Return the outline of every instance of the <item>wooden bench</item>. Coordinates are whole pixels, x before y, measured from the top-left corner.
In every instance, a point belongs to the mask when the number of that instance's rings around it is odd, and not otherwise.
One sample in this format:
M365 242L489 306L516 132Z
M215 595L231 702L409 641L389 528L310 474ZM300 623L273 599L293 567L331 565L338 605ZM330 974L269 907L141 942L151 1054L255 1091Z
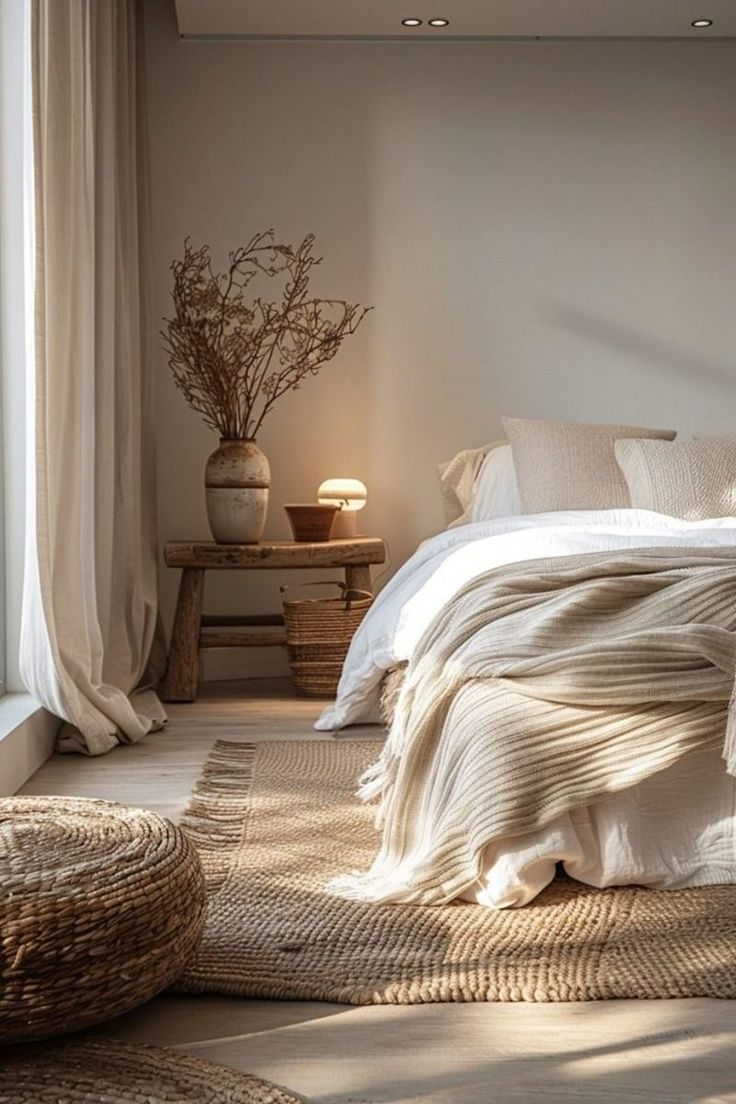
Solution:
M163 701L182 702L195 700L198 680L198 654L200 648L226 647L281 646L286 643L282 615L208 615L203 613L204 577L207 570L255 570L335 568L343 569L347 587L372 593L371 565L386 562L386 548L382 539L368 536L324 542L265 541L258 544L233 545L210 542L168 542L165 547L164 556L167 567L182 569L167 670L161 691Z

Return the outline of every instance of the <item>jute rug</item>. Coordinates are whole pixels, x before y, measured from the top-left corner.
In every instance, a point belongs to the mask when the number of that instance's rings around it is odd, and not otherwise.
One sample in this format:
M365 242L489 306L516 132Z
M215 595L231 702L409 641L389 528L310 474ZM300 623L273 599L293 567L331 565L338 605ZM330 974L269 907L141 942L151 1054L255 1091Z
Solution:
M577 1001L615 998L736 997L736 887L718 887L667 892L632 888L599 891L562 877L522 910L496 911L461 902L439 907L364 904L330 897L323 888L333 874L369 866L378 842L371 811L353 798L356 776L378 756L377 742L216 743L183 823L203 861L209 897L204 936L197 957L177 988L187 992L218 992L255 998L316 999L353 1004L459 1001Z
M0 1104L153 1104L299 1104L299 1098L263 1080L170 1050L95 1038L85 1038L78 1040L64 1040L50 1045L39 1043L0 1049Z

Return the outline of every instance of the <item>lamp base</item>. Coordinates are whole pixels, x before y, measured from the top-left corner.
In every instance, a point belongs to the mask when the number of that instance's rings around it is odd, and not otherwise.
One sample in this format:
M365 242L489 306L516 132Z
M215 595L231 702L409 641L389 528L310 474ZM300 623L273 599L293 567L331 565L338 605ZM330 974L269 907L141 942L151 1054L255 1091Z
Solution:
M340 510L335 516L331 532L331 539L349 539L357 536L356 519L357 511L353 510Z

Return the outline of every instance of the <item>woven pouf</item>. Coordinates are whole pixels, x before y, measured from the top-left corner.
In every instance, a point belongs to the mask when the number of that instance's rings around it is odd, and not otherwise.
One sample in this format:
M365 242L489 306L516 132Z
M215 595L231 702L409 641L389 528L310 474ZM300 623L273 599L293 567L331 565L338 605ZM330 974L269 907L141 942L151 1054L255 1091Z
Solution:
M0 1104L151 1104L299 1104L298 1097L266 1081L167 1049L100 1039L85 1038L52 1045L38 1043L0 1050Z
M49 797L0 798L0 1042L38 1038L76 1030L118 1015L148 1000L176 979L195 950L204 922L204 880L197 855L185 836L166 819L154 813L101 800Z

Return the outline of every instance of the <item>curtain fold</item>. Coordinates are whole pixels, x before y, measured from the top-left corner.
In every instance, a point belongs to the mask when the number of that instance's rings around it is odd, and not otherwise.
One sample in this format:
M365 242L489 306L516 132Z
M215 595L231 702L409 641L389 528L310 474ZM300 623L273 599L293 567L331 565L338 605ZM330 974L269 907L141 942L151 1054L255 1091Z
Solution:
M32 0L32 67L34 112L35 246L35 346L30 384L28 521L20 670L29 689L50 710L67 722L60 733L60 748L99 755L121 742L134 742L166 719L153 689L150 658L160 641L158 631L154 461L147 339L141 258L147 237L142 226L140 62L136 0Z

